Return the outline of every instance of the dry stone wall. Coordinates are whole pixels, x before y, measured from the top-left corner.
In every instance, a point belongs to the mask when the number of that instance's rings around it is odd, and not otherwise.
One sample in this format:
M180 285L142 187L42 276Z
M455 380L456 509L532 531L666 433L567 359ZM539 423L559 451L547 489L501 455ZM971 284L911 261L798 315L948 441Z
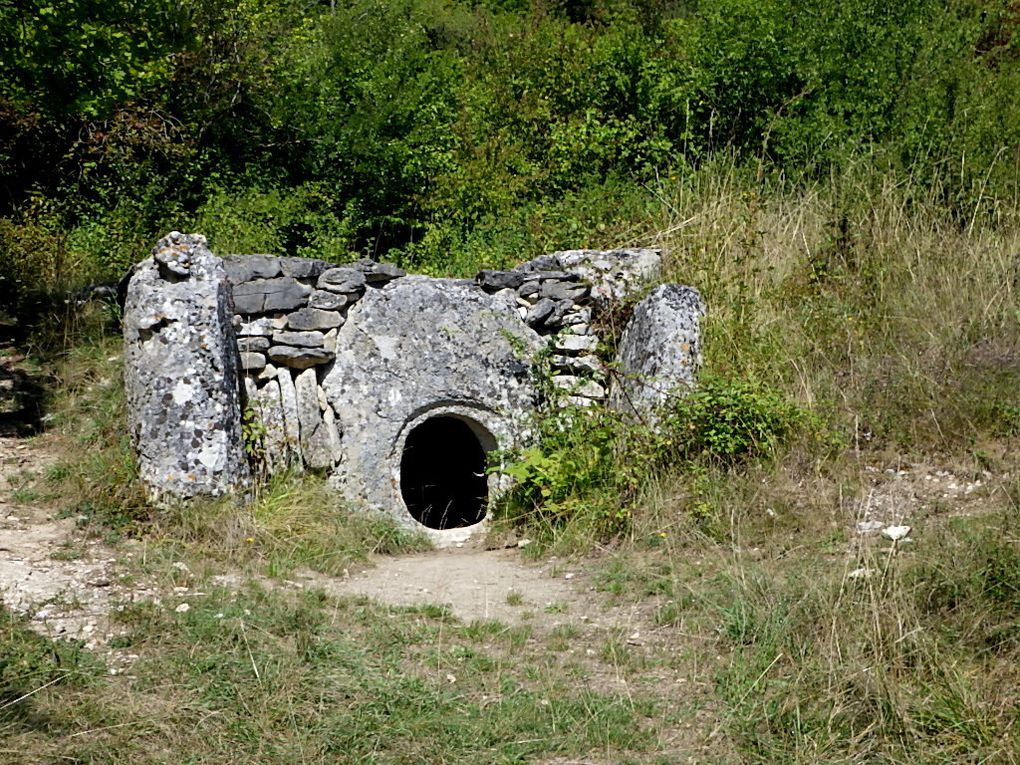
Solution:
M152 257L137 266L129 284L125 320L130 408L140 455L164 454L156 468L142 471L155 496L226 493L249 481L239 450L242 416L248 441L266 472L305 467L327 472L338 491L350 499L389 511L410 525L426 517L443 517L436 529L446 531L447 513L417 510L404 474L414 474L420 496L436 497L425 468L449 472L430 450L471 461L477 450L509 449L528 442L532 414L548 405L607 405L653 410L672 387L691 383L699 361L698 330L704 308L696 291L676 286L650 308L637 311L639 323L626 333L612 381L599 352L598 316L642 289L659 271L662 256L658 250L567 251L544 255L506 271L483 270L472 280L409 276L394 265L366 260L340 265L309 259L263 255L214 257L199 237L174 233L159 243ZM184 357L165 358L155 390L141 395L138 382L167 343L153 346L147 326L163 327L157 305L173 303L190 291L195 299L173 321L189 329L184 343L193 348L215 347L203 367ZM208 389L219 422L192 428L192 413L172 410L182 385ZM224 432L220 474L186 470L187 491L165 461L189 467L213 458L195 456L212 432ZM483 487L484 463L463 474L463 484ZM477 500L452 491L449 507ZM179 433L158 424L185 416ZM450 526L475 523L477 513L468 512ZM674 350L682 342L689 351L677 362ZM554 395L541 384L548 373ZM499 478L489 476L488 497Z
M368 290L378 289L405 273L393 265L364 260L340 267L319 260L265 255L232 256L223 259L227 277L233 286L234 325L236 330L238 354L249 410L263 428L262 453L270 473L292 466L329 470L341 460L340 443L335 414L320 385L335 358L337 333L352 308Z

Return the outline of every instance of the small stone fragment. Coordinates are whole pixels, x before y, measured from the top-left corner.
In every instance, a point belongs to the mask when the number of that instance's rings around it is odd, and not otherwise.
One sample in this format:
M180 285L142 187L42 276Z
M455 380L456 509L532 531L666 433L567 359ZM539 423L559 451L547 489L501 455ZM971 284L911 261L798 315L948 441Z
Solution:
M575 335L571 334L558 336L555 342L555 347L559 350L577 352L582 351L587 352L591 352L595 351L598 345L598 339L592 336Z
M270 337L276 329L282 329L285 325L285 320L266 317L262 317L248 322L241 322L236 333L238 337L254 337L259 336Z
M266 364L266 356L261 353L251 352L240 352L241 368L248 372L256 372L265 368Z
M317 289L340 293L354 293L364 290L366 283L365 273L361 270L351 267L337 267L325 271L318 277Z
M320 348L324 346L324 335L321 331L285 331L275 332L273 336L273 345L286 345L307 348Z
M267 279L276 277L281 275L280 259L271 255L231 255L223 258L224 266L229 281L235 286L256 279Z
M263 352L268 349L270 342L267 337L259 336L238 337L237 345L240 352Z
M476 281L486 292L496 292L503 289L513 289L515 290L521 286L524 280L524 276L521 272L513 271L481 270L476 277Z
M328 329L339 327L344 323L344 318L340 313L312 308L303 308L287 315L287 325L289 329L300 331Z
M283 275L292 277L298 279L316 279L324 272L329 269L332 265L321 260L297 257L282 257L279 260Z
M602 365L598 358L592 355L570 356L557 354L552 357L551 362L554 367L575 371L580 371L592 373L599 373L602 369Z
M551 298L558 301L565 300L572 303L587 297L590 291L587 285L576 283L569 283L561 281L549 281L542 283L539 294L543 297Z
M518 295L523 298L527 298L538 294L541 286L539 281L535 280L531 281L530 280L524 282L517 291Z
M561 375L552 377L552 381L555 387L567 391L575 396L581 396L595 399L604 398L606 394L605 389L596 382L571 375Z
M529 309L526 315L525 320L528 325L534 327L544 324L553 313L556 308L556 304L553 300L546 298L542 298Z
M325 310L334 311L341 309L348 304L349 300L346 294L338 292L333 292L326 290L316 290L310 296L308 302L309 307Z
M290 346L271 346L268 352L269 358L277 364L297 369L304 369L330 361L334 358L334 354L321 348L298 348Z
M373 263L371 268L365 270L365 277L368 284L377 286L385 284L395 279L406 276L406 271L391 263Z

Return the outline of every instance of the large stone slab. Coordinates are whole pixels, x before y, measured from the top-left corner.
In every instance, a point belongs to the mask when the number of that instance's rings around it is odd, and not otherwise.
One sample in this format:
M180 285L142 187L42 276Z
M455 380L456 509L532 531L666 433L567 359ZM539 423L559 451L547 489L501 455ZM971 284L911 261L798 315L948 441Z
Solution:
M207 249L204 237L173 232L156 244L152 257L137 265L128 285L123 320L126 399L129 429L138 456L140 476L152 500L161 503L172 499L231 493L248 480L248 467L242 443L237 348L232 322L231 286L222 262Z
M485 448L512 448L526 438L529 417L538 401L532 360L544 345L538 335L522 323L511 291L487 294L475 284L410 275L368 292L351 308L345 324L337 332L335 363L321 383L339 425L342 460L331 481L347 498L393 512L406 523L413 524L400 495L400 463L407 433L430 417L447 416L466 421Z
M705 313L705 306L699 293L694 288L669 283L655 289L635 307L633 314L624 331L617 352L617 365L620 372L610 394L610 407L635 415L652 424L656 421L656 411L672 397L683 394L693 386L701 361L701 320Z

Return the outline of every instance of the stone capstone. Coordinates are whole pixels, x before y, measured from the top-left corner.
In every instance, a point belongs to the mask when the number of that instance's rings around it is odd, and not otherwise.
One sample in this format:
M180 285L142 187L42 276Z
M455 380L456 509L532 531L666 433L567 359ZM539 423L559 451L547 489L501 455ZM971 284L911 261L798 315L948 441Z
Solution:
M158 242L151 258L137 265L128 284L123 317L126 404L129 430L138 456L139 475L153 501L230 493L246 485L249 475L242 441L237 348L232 322L231 289L223 262L207 249L204 237L173 232Z
M666 284L658 287L636 306L632 317L624 330L617 352L617 365L620 373L610 394L610 406L620 411L636 415L654 424L657 410L671 398L684 393L692 387L701 361L700 322L705 313L705 306L697 290L685 286Z

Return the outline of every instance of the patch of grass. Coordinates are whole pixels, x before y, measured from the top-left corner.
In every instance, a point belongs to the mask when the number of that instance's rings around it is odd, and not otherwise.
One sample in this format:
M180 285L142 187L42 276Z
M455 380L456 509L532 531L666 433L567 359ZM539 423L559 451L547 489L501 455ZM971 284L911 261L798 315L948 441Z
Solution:
M143 656L125 679L98 680L87 694L64 695L55 688L42 688L31 698L39 719L11 730L3 746L40 762L59 755L85 761L161 762L170 751L177 762L250 760L269 763L335 759L356 762L514 762L598 755L616 761L649 750L656 743L651 731L653 703L576 686L544 668L540 655L508 651L516 643L505 628L464 625L414 610L391 609L354 599L335 600L320 593L272 593L253 586L238 592L212 588L185 613L152 604L135 604L118 614L130 633L130 650ZM50 674L28 683L42 685Z
M259 490L251 503L241 505L230 499L190 503L161 513L155 523L158 534L170 544L185 542L208 554L243 564L274 577L287 576L301 567L329 575L343 575L355 564L365 562L370 553L387 554L425 550L431 546L426 537L400 526L390 516L352 509L339 499L323 478L310 474L275 476Z

